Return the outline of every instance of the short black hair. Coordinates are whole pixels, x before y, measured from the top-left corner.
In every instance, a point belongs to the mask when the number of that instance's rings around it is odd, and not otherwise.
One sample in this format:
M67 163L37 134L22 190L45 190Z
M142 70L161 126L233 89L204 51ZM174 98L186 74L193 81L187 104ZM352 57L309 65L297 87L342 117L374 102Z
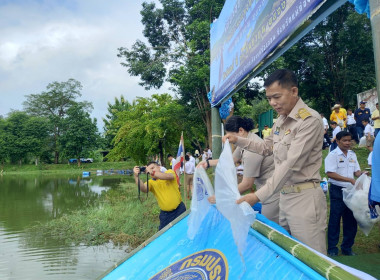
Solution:
M279 85L283 87L298 87L298 83L297 78L294 72L288 69L276 69L272 74L268 76L264 83L264 87L266 88L272 85L273 83L278 82Z
M337 125L337 122L333 121L332 122L331 120L330 125Z
M341 131L337 133L336 138L337 140L341 140L341 138L348 136L350 136L352 139L352 134L346 131Z
M369 123L369 119L368 118L365 118L361 121L364 122L362 121Z
M254 128L254 123L252 119L244 117L245 118L238 116L230 116L226 121L225 126L225 130L229 132L238 132L239 130L239 128L243 128L245 130L249 132L250 131Z
M169 155L168 153L167 158L172 157L173 157L170 153Z
M190 160L190 158L186 153L185 158L185 160L188 161Z
M156 165L156 166L160 165L155 161L151 161L149 162L148 162L146 166L148 166L152 164Z

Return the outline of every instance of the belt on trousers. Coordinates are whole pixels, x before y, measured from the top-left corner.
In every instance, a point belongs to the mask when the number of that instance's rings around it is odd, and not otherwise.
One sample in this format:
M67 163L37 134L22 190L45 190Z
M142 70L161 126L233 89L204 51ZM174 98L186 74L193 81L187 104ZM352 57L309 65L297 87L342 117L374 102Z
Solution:
M281 193L283 194L294 193L299 193L303 190L315 188L321 185L317 182L311 181L312 182L307 182L295 184L289 186L285 186L281 189Z

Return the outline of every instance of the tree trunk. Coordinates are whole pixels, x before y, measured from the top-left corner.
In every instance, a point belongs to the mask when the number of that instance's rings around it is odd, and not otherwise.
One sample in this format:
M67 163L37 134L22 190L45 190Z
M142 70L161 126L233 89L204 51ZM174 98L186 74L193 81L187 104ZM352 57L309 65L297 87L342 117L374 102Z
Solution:
M36 156L35 161L35 165L38 166L38 158Z
M59 152L57 151L55 151L55 156L54 163L57 164L58 164L59 154Z

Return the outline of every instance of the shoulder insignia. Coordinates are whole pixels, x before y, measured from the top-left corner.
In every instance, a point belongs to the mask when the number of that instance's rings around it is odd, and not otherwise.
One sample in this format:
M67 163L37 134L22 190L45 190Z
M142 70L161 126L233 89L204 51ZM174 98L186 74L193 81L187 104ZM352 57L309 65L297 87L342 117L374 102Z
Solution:
M299 109L298 112L297 117L302 118L300 119L304 120L308 117L312 115L311 114L307 109L303 108Z

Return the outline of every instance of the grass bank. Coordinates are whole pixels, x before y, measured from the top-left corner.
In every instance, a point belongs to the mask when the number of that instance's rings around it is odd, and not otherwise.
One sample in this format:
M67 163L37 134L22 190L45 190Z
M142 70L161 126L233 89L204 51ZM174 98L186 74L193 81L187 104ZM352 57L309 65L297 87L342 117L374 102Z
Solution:
M153 195L149 193L148 197L144 194L141 195L141 202L137 197L137 192L135 184L129 183L124 183L117 188L112 189L102 195L97 205L73 212L51 221L46 224L39 224L31 229L32 233L40 235L42 237L52 237L61 241L68 243L92 245L102 244L111 240L116 244L128 244L132 249L136 247L151 236L158 230L159 222L158 217L159 209Z

